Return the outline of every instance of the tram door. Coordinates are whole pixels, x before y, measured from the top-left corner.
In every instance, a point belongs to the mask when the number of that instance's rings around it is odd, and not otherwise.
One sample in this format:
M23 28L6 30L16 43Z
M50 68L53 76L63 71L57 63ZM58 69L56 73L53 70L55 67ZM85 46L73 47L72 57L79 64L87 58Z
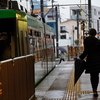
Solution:
M18 21L18 46L19 56L27 55L28 53L28 42L27 39L28 41L27 36L27 22L22 21Z

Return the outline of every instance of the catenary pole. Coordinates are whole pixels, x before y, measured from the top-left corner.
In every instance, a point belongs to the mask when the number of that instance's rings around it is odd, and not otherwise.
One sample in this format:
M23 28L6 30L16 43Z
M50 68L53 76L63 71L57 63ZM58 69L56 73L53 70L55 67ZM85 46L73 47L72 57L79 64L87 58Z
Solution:
M91 28L91 0L88 0L88 14L89 26L89 31Z
M44 12L44 5L43 0L40 1L41 7L41 17L43 22L44 28L43 26L44 30L44 34L45 40L45 45L46 51L45 49L46 53L45 51L46 55L46 57L47 69L48 72L48 55L47 51L48 53L47 49L46 38L46 29L45 25Z
M77 44L78 47L77 58L79 54L79 9L77 9L77 34L78 46Z
M41 14L42 20L44 18L44 14L43 11L44 13L43 4L43 0L40 1L41 9Z
M53 0L52 1L52 17L54 20L53 13Z
M57 57L58 59L58 51L57 47L59 46L58 41L58 9L56 5L55 9L56 13L56 45Z

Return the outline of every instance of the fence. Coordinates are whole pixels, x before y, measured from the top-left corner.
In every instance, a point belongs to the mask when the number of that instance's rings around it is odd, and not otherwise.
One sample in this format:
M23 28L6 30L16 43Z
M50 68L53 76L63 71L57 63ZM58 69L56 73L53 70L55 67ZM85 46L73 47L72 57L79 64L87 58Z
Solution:
M34 75L34 56L30 55L26 55L28 56L18 57L16 58L3 61L0 64L0 100L29 100L29 98L31 98L30 100L35 100L34 97L35 99L34 93L35 95L35 90Z
M74 60L74 58L78 57L78 54L82 53L84 49L83 45L82 47L80 47L68 46L68 60Z

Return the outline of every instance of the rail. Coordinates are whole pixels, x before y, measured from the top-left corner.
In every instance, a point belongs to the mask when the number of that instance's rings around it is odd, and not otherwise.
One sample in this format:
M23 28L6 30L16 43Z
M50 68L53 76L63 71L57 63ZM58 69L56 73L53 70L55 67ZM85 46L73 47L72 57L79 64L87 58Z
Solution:
M34 97L35 99L34 93L35 95L35 89L34 74L34 63L35 57L32 55L26 55L28 56L17 57L13 59L10 59L3 61L0 62L0 100L29 100L31 97L31 100L35 100Z

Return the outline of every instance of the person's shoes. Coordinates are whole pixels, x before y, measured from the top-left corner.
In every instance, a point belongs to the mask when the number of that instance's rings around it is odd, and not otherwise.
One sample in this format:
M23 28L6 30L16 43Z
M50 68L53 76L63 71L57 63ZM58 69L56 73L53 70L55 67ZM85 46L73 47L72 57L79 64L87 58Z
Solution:
M93 95L94 97L98 97L98 93L96 89L93 90Z

